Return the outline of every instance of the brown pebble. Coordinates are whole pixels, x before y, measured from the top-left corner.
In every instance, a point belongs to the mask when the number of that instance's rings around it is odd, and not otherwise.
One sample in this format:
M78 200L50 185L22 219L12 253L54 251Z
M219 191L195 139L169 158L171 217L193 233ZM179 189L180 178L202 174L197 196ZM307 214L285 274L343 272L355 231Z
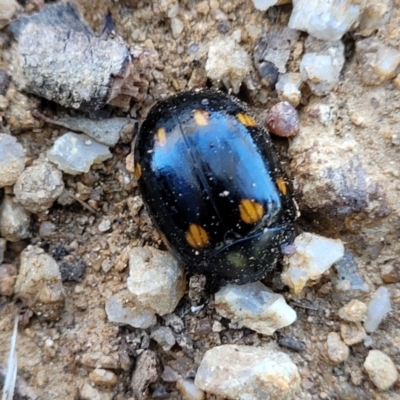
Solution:
M327 352L329 359L333 364L337 365L347 360L349 353L349 349L347 345L342 341L339 334L335 332L332 332L328 334L326 345Z
M297 111L289 102L283 101L285 102L280 102L271 108L267 115L266 122L266 128L274 134L278 136L285 137L292 137L296 136L299 132L300 128L299 123L299 119Z
M400 278L398 270L399 265L397 264L393 264L389 263L391 264L386 264L381 266L380 269L381 277L384 283L395 283L399 282Z
M16 267L10 264L4 264L0 266L0 295L5 296L9 296L13 295L14 291L14 286L17 273Z

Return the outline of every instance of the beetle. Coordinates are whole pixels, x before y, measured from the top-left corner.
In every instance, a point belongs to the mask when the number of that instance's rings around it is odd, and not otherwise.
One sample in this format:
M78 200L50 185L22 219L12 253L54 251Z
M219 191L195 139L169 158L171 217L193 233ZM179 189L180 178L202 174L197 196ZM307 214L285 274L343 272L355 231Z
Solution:
M160 101L152 108L142 124L134 145L135 173L144 202L167 247L182 265L191 272L204 274L212 280L223 284L229 282L241 284L258 280L274 269L281 255L280 247L289 241L293 230L292 224L297 217L298 209L292 194L290 183L283 172L267 131L258 124L245 105L235 98L214 90L200 90L181 93Z

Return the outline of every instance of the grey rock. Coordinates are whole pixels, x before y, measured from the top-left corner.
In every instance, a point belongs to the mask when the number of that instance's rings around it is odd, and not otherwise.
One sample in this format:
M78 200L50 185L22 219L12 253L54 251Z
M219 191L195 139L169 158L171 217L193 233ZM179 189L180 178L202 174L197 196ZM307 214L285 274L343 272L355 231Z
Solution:
M271 71L276 71L276 79L268 79L271 84L275 84L278 77L278 73L282 74L286 72L286 65L289 59L292 50L299 37L299 32L291 29L285 28L282 32L278 33L276 32L262 33L257 39L254 50L254 63L262 78L265 79L270 75ZM275 69L270 69L272 65Z
M376 387L381 390L387 390L395 384L399 377L396 366L392 360L388 355L383 352L379 350L370 350L366 359L364 363L364 367L369 377Z
M90 171L92 164L100 163L112 157L108 147L95 141L86 135L68 132L56 139L56 140L51 149L48 150L47 155L48 159L59 167L59 169L67 173L74 175Z
M129 253L129 264L130 274L127 282L128 290L136 296L137 300L142 307L149 309L162 316L173 312L179 301L182 297L185 291L186 283L184 272L178 265L177 261L169 252L161 251L151 247L138 247L132 249Z
M231 345L222 345L211 349L206 352L197 371L195 382L197 387L210 394L237 400L290 400L298 398L301 387L301 380L297 368L288 355L271 348Z
M334 266L338 274L332 278L332 280L334 287L334 292L333 297L336 301L345 302L362 297L369 292L369 287L360 273L359 270L357 261L351 253L346 252L343 258L338 262Z
M343 35L353 27L360 20L364 5L364 1L354 0L293 0L293 10L289 22L290 29L296 29L307 32L311 35L318 39L329 41L335 41L341 39Z
M360 228L358 221L363 217L363 222L376 221L388 215L390 210L384 188L387 184L385 177L374 170L374 174L367 169L359 149L359 145L350 135L344 138L338 136L335 132L335 126L338 109L337 98L332 94L324 98L314 98L303 111L300 116L300 133L290 142L289 155L291 159L291 166L296 192L301 193L300 204L300 210L306 213L315 213L322 225L326 224L333 228L341 229L345 225L347 229L358 232Z
M14 198L6 194L0 206L0 235L8 241L14 242L30 237L30 213L20 204L15 202Z
M51 236L56 232L57 228L57 226L53 223L50 221L44 221L40 224L39 231L39 236L43 237L47 237Z
M368 35L378 28L384 25L388 21L392 11L393 7L393 0L376 0L373 2L369 2L366 4L362 14L359 26L359 31L360 29L362 35Z
M0 0L0 30L4 27L10 22L17 12L21 12L22 10L20 4L18 4L18 1L14 0Z
M234 34L229 37L225 36L222 38L215 38L210 44L207 61L205 67L207 76L218 85L221 81L227 89L232 89L233 93L238 93L242 83L252 68L252 61L249 54L238 43L240 38L239 38Z
M9 85L10 80L10 76L8 74L6 70L0 69L0 96L4 96L5 95Z
M341 339L340 335L335 332L329 332L326 343L326 348L328 357L332 364L337 365L342 363L346 361L349 356L349 348Z
M307 83L314 94L321 96L329 94L332 90L339 82L340 74L345 62L344 51L344 46L341 41L331 42L324 42L311 37L307 37L305 44L306 53L300 63L300 72L302 80Z
M368 305L367 314L366 318L364 322L364 328L368 333L375 332L378 328L380 324L391 310L391 303L389 290L385 287L381 285L376 291L372 297Z
M72 131L85 134L98 142L110 147L116 145L120 138L120 137L131 136L134 126L134 121L130 119L126 118L115 117L107 119L96 120L80 117L64 117L58 119L54 122L67 128Z
M351 346L360 343L362 343L366 337L366 333L361 323L348 323L346 324L341 324L340 330L341 332L341 336L343 340L346 345Z
M105 308L109 321L129 325L136 328L146 329L156 324L157 320L154 311L147 309L141 305L136 296L127 290L124 290L112 296L106 300Z
M283 296L279 294L275 294L260 282L255 282L242 285L226 285L215 294L215 305L217 313L226 318L238 323L239 327L245 326L258 332L267 335L272 335L276 330L289 325L293 323L297 318L296 313L291 307L287 305Z
M191 379L181 379L177 381L176 386L182 398L182 400L205 400L205 393L195 385L193 380Z
M133 372L131 382L131 387L135 396L139 400L144 400L148 399L148 386L152 383L156 381L158 377L157 366L157 356L152 350L146 350L138 357L135 369Z
M393 47L387 46L378 39L373 37L356 42L356 54L359 67L359 72L364 83L368 85L379 85L386 81L395 77L397 73L400 62L400 51Z
M166 325L171 327L172 328L174 332L179 333L183 331L184 327L184 323L182 319L183 318L181 318L175 314L166 314L168 315L164 315L163 318L165 322Z
M53 204L56 199L60 196L64 189L64 183L62 179L62 173L56 167L49 163L41 163L29 167L24 170L17 180L14 187L15 199L18 202L27 210L33 213L37 213L47 211Z
M275 87L278 95L281 100L289 102L293 107L297 107L300 103L301 99L301 90L302 82L301 77L299 73L288 73L280 75Z
M15 292L24 303L42 319L52 321L60 319L65 305L65 292L62 284L60 271L57 262L40 247L31 245L21 252L21 260L19 272L15 287Z
M154 340L162 347L164 351L168 351L169 350L175 345L176 341L172 331L171 328L167 327L158 327L151 332L150 337L150 338Z
M281 276L282 282L289 286L292 291L296 294L300 293L306 285L311 285L317 283L324 272L328 270L332 265L343 257L344 253L344 246L341 240L327 238L307 232L304 232L296 237L294 243L296 250L294 254L286 258L287 264L284 271Z
M89 382L85 382L80 388L79 393L81 399L84 400L112 400L113 396L114 396L113 393L110 393L103 390L100 390L96 388L91 386Z
M24 169L25 165L24 150L21 144L12 136L8 134L0 133L0 152L1 156L0 161L0 188L7 186L13 185L16 181Z
M4 258L4 253L6 249L6 240L2 238L0 238L0 266L3 262Z

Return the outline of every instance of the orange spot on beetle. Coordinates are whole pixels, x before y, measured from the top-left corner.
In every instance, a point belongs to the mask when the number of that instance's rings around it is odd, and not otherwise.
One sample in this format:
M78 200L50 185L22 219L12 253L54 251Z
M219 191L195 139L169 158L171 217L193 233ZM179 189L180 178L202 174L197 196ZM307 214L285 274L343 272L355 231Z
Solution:
M248 224L254 224L262 218L264 214L264 209L263 205L253 200L249 199L242 199L239 206L240 217L242 221Z
M187 231L185 236L186 240L192 248L200 249L207 245L209 241L208 235L206 231L200 225L194 224L190 224L189 228Z
M238 120L244 125L249 127L253 127L257 126L257 124L253 117L250 116L250 115L243 113L238 113L237 116Z
M166 133L166 132L165 128L162 127L158 129L155 135L155 141L161 146L165 144L167 140Z
M207 112L203 110L194 110L194 118L197 125L202 126L207 126L208 124L209 116L208 112Z
M286 195L287 193L287 186L285 181L284 178L280 177L279 176L276 180L276 185L277 183L278 188L282 195Z
M140 164L136 163L135 167L134 172L136 179L137 180L139 180L142 174L142 170Z

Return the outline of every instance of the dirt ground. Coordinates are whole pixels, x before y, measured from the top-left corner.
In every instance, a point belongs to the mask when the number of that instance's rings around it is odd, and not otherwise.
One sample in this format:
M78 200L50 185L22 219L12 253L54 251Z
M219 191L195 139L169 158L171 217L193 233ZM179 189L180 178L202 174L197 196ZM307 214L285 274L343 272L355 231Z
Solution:
M112 149L113 158L91 169L90 173L73 176L64 174L66 189L79 194L82 182L98 205L95 213L75 202L68 205L55 204L47 213L33 215L32 236L29 240L9 244L5 257L5 261L18 267L19 253L28 244L36 244L42 247L62 265L78 269L85 265L83 276L75 281L65 281L66 305L60 321L48 323L33 316L18 330L18 375L44 400L74 400L80 398L80 390L87 381L94 365L89 357L108 356L105 368L112 370L119 377L115 387L98 389L115 400L134 399L130 382L136 358L145 347L155 351L160 361L160 375L166 365L176 365L189 377L193 377L205 351L222 343L257 345L264 343L277 343L280 337L292 337L305 343L305 351L297 352L284 348L298 367L302 381L301 399L400 399L400 382L387 392L378 391L362 368L369 349L363 343L351 346L349 359L339 365L332 365L326 354L325 343L329 332L340 332L341 321L337 312L345 303L335 298L330 275L326 274L317 285L306 288L301 297L294 297L285 287L271 288L283 294L298 314L297 322L270 337L261 335L247 329L233 329L229 322L215 314L212 293L203 293L203 308L195 314L190 311L192 303L187 293L174 312L184 321L183 340L167 352L149 338L150 329L144 331L108 322L105 310L105 300L126 286L128 270L118 271L114 268L116 258L127 245L149 245L164 248L143 207L138 209L135 196L139 196L134 180L126 180L125 160L131 149L130 144L119 144ZM333 91L338 112L334 129L337 140L354 139L359 145L364 167L370 177L379 182L385 194L385 201L391 212L385 217L361 215L356 228L336 225L309 211L301 192L296 193L303 214L297 224L298 229L342 239L355 256L362 276L371 288L363 300L367 301L376 288L382 285L382 266L392 262L399 268L400 234L400 200L399 143L395 140L400 130L400 89L390 81L378 86L366 86L361 81L354 46L358 34L348 34L344 39L346 47L346 60L339 83ZM204 73L209 43L215 38L240 30L241 46L252 55L258 33L287 25L291 10L291 5L276 7L266 13L256 10L250 0L204 1L180 0L179 17L184 23L184 30L176 39L172 35L168 12L171 0L140 1L76 0L76 4L89 25L97 31L102 27L105 16L110 13L117 33L128 44L144 44L155 49L159 57L146 100L132 108L129 115L141 121L153 101L186 89L194 82L198 86L212 85ZM391 293L392 311L376 332L371 334L373 348L381 350L390 356L396 365L400 365L400 282L395 280L387 286ZM25 149L28 165L47 149L64 130L45 125L39 128L13 132ZM243 87L237 96L249 103L252 110L259 116L278 101L276 92L264 87L255 69L250 74L253 87ZM14 297L0 297L0 361L4 365L8 352L14 314L21 305ZM400 6L395 4L390 21L373 34L385 44L400 48ZM165 382L160 378L150 386L149 398L181 399L174 383ZM43 112L53 116L64 115L67 111L53 104L30 96ZM39 237L39 226L44 221L51 221L58 227L55 235L45 239ZM3 49L0 53L0 69L10 70L8 49L3 35ZM298 72L301 51L291 55L288 70ZM112 223L110 232L100 233L97 227L106 216ZM306 92L298 109L301 116L311 97ZM210 327L216 319L225 327L221 332L212 332ZM285 158L288 141L279 139L277 145ZM285 161L289 175L296 174L296 168ZM217 20L221 11L228 17L224 23ZM302 34L297 42L303 43L308 35ZM159 317L159 326L166 323Z

